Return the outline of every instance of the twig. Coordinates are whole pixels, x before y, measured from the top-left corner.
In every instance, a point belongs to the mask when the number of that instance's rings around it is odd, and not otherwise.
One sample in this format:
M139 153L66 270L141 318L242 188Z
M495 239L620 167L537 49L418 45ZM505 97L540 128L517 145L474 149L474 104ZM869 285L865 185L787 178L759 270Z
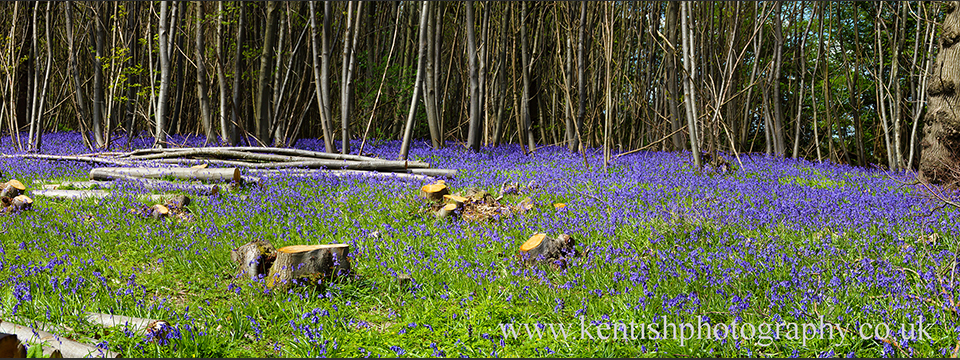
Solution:
M617 155L613 157L614 160L620 157L638 152L644 150L660 143L683 130L686 129L687 125L684 125L673 132L654 142L637 149L633 150L623 153Z

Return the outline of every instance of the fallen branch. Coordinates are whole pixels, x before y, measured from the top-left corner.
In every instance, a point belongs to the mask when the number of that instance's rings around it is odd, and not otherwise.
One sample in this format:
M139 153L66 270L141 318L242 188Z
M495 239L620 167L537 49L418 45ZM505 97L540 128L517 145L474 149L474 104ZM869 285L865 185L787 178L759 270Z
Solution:
M249 162L234 160L204 159L192 159L172 158L154 160L159 163L189 165L206 164L222 166L232 166L256 169L310 168L365 170L394 171L404 171L408 169L408 164L402 161L387 161L389 160L359 162L353 161L331 160L315 159L292 161L276 162ZM416 168L410 170L432 170Z
M62 161L65 160L92 163L97 163L124 166L130 166L134 164L128 161L118 160L106 158L86 156L55 155L35 154L15 154L11 155L7 154L0 154L0 158L26 158L50 160L58 160Z
M187 151L191 151L201 149L216 151L222 150L247 152L252 153L269 153L334 160L371 161L383 161L383 159L365 156L337 154L296 149L271 147L208 147L206 148L178 148L156 149L143 149L134 151L120 156L121 157L134 157L152 154L173 153L181 154ZM409 161L410 167L429 167L429 164L418 161Z
M434 177L424 175L405 173L385 172L350 170L334 170L312 169L250 169L246 172L252 175L263 176L303 177L313 177L326 175L340 177L348 177L353 176L392 179L396 179L416 181L434 181Z

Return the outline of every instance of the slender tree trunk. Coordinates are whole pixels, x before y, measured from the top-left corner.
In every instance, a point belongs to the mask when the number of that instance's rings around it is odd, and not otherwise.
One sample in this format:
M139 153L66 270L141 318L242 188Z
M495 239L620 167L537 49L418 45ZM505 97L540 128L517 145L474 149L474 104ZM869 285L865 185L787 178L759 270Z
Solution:
M97 8L92 17L93 23L90 24L92 41L95 49L95 57L93 61L94 72L93 93L94 98L92 116L92 130L94 134L95 144L97 148L106 148L105 138L104 140L102 125L104 122L103 109L104 111L103 72L103 68L102 61L105 57L104 47L105 35L103 24L101 4L91 5Z
M521 56L522 62L521 66L523 87L521 106L522 121L523 119L520 143L526 139L528 148L530 152L534 151L536 145L532 129L532 121L530 113L530 79L529 68L531 64L528 48L527 27L528 10L526 2L521 2Z
M681 29L682 40L683 62L685 72L684 77L684 101L687 105L687 121L692 155L696 168L700 169L702 165L700 157L698 139L696 105L696 97L692 78L694 69L693 62L694 61L692 32L690 22L691 11L689 9L689 2L681 3Z
M418 61L416 79L414 87L414 93L412 98L409 112L406 120L400 152L399 160L406 160L409 152L414 116L418 99L420 95L424 73L424 64L426 60L427 24L429 5L429 1L423 1L422 3L419 27L419 42Z
M140 2L127 3L127 17L126 31L128 44L128 48L130 52L126 65L126 69L134 69L139 60L139 40L136 35L139 28L139 24ZM127 149L131 147L135 131L136 107L138 100L137 91L139 88L139 75L135 72L131 72L127 78L127 92L126 107L124 115L126 120L127 135L126 144Z
M244 61L244 56L243 52L245 44L246 30L246 7L242 1L236 3L240 10L237 26L237 33L235 55L233 67L234 80L231 107L231 114L232 122L230 138L230 143L237 146L240 142L240 134L243 122L247 120L240 116L243 107L241 90L244 83L243 77Z
M917 146L916 141L917 137L916 135L919 121L927 99L927 88L929 79L928 74L930 74L934 62L932 56L926 56L925 64L922 68L921 83L918 90L919 96L917 97L918 103L915 108L913 116L913 124L910 139L910 149L907 169L913 169L914 153ZM925 44L928 44L926 54L932 54L934 44L933 37L934 33L933 28L933 24L927 23L927 35Z
M784 116L781 101L780 80L782 65L782 54L785 41L782 29L782 12L783 2L778 0L777 5L777 15L774 19L774 36L776 41L774 57L773 71L770 79L771 83L771 90L770 99L772 107L772 113L773 126L771 133L773 140L774 150L777 156L784 156L785 152L783 128L783 120Z
M204 18L203 2L197 0L195 4L197 11L196 27L197 31L196 38L196 46L197 88L201 114L201 122L206 135L205 144L211 143L215 141L215 135L210 110L210 103L207 91L207 76L204 53L205 49L203 24Z
M665 48L664 58L666 78L666 89L667 107L669 112L673 146L677 150L685 149L683 134L679 131L681 127L681 116L679 110L679 95L677 74L679 73L677 66L678 51L681 47L677 42L677 29L679 21L680 2L676 1L672 1L667 4L665 28L669 48Z
M161 77L160 88L157 99L156 114L155 147L163 147L166 140L165 118L166 114L166 104L169 90L170 80L169 47L170 49L170 32L168 16L168 5L169 1L162 1L160 5L160 29L158 35Z
M354 31L354 25L352 20L354 8L354 1L348 1L347 6L346 30L343 41L342 61L341 72L341 123L342 137L341 150L342 154L348 154L350 151L350 139L349 118L351 109L350 94L351 96L349 73L351 65L351 52L350 41Z
M269 1L265 3L266 28L265 31L258 75L256 103L256 129L259 140L265 144L271 144L270 134L270 129L273 122L271 111L273 79L273 65L276 55L276 48L278 25L277 2Z
M483 13L481 23L480 53L478 57L479 67L479 91L478 95L480 106L481 126L483 130L482 143L488 146L490 141L489 132L490 106L489 105L488 67L489 41L489 20L492 4L482 3L483 7Z
M611 70L611 66L613 47L613 15L610 9L610 2L604 3L605 15L605 20L603 29L604 35L604 52L605 64L604 68L605 88L605 108L604 113L605 117L603 142L604 144L604 170L606 171L611 158L610 139L612 130L613 114L611 78L612 78Z
M467 42L466 42L470 83L469 106L469 126L467 143L467 147L473 151L478 152L480 148L480 118L479 87L476 45L474 31L475 26L474 17L473 1L467 1L465 5L466 7L466 32Z
M442 133L442 129L440 128L436 97L436 65L435 48L437 40L435 35L435 20L438 15L435 10L436 8L428 3L429 10L428 15L426 52L423 97L432 146L437 149L443 146Z
M318 39L316 31L316 18L315 1L310 1L310 17L312 60L315 86L318 87L316 91L318 108L320 109L320 121L323 139L326 152L333 153L334 151L331 132L324 100L324 90L321 84L326 83L325 79L321 80L321 68L318 63L319 53L320 53ZM324 48L326 48L326 40L324 40ZM326 33L322 36L326 37ZM324 21L327 21L325 17Z
M219 117L221 142L228 142L231 131L228 116L229 109L228 104L228 90L225 73L225 60L223 50L223 40L224 36L223 25L223 1L217 2L217 23L216 32L217 36L216 47L216 67L219 92Z
M37 37L39 37L37 30L37 14L39 11L39 5L34 3L30 28L30 32L34 35L31 37L29 61L28 66L28 75L31 85L28 92L29 102L28 116L29 122L27 146L27 150L31 152L35 151L33 140L37 124L39 117L37 111L38 101L40 101L37 95L38 91L37 87L39 81L38 77L40 72L40 65L37 59Z

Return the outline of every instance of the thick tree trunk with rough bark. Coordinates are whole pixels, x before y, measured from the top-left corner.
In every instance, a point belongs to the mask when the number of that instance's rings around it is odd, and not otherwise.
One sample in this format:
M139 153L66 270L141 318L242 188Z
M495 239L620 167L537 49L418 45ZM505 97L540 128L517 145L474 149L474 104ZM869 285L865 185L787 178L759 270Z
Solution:
M928 76L928 110L925 116L924 122L921 158L919 166L919 175L921 180L937 184L955 184L960 176L960 115L957 111L960 106L960 97L957 93L957 84L960 80L960 19L959 2L951 1L943 4L945 16L941 27L940 50L935 63Z

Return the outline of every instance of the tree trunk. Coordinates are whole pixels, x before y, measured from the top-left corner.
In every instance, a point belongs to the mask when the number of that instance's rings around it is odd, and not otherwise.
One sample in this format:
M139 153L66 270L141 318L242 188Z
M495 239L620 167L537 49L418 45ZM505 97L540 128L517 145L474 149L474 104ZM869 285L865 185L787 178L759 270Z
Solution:
M341 69L341 96L340 100L341 110L341 128L342 132L341 141L341 154L348 154L350 151L350 139L349 118L351 110L351 97L352 92L351 85L352 56L351 37L354 36L354 27L356 26L353 22L354 1L347 2L346 29L344 34L343 45Z
M530 74L529 69L532 64L528 49L527 26L528 11L527 8L527 2L521 2L521 35L521 57L522 61L521 68L523 86L521 104L521 116L523 121L521 126L520 137L520 142L527 141L528 151L533 152L536 146L532 129L532 121L530 111Z
M134 69L139 59L139 40L136 34L139 27L140 2L134 2L128 4L126 9L128 13L126 33L128 37L128 48L130 52L126 65L126 69ZM135 130L136 106L138 101L137 90L139 87L139 75L134 73L128 74L126 108L124 114L126 121L127 134L126 147L131 148Z
M158 36L161 74L160 88L157 99L155 122L156 126L154 147L162 147L166 140L165 118L166 116L166 106L170 83L170 63L169 65L170 32L168 16L168 6L169 1L162 1L160 5L160 28Z
M957 95L957 85L960 81L960 61L957 60L960 55L960 47L958 43L960 37L960 12L958 8L960 2L952 1L943 4L942 9L945 14L940 30L940 50L931 72L928 75L928 110L924 118L922 148L919 169L920 181L955 186L960 176L960 116L953 109L960 107L960 99Z
M610 137L612 136L613 118L612 91L611 82L612 78L611 69L611 65L613 49L613 15L610 9L610 3L604 3L605 13L605 17L604 26L602 30L604 34L604 61L605 104L604 113L605 117L604 126L603 147L604 165L605 172L611 159L611 150Z
M435 24L438 14L436 14L435 7L428 4L430 10L428 14L425 70L423 94L427 120L430 133L431 143L436 150L444 146L443 141L442 130L440 126L436 97L436 86L437 78L435 73L437 65L434 55L437 41L436 37Z
M569 148L577 150L583 150L583 136L586 130L584 127L584 119L586 114L585 103L585 83L586 51L584 42L588 41L585 32L586 25L587 2L581 0L580 5L581 9L580 18L578 25L579 31L577 50L577 82L578 110L575 122L576 138Z
M270 133L270 129L273 122L271 111L273 79L273 64L276 53L276 48L278 25L277 2L269 1L265 3L266 28L265 31L258 75L256 103L256 120L255 124L258 137L263 144L271 144Z
M318 63L320 52L316 28L316 19L315 1L310 1L310 29L312 56L312 68L315 82L318 108L320 109L320 122L323 140L326 152L330 153L334 152L331 132L329 126L328 113L325 101L324 96L329 96L324 92L325 86L320 84L326 84L327 80L321 78L321 69ZM324 38L324 49L326 49L326 41ZM323 22L327 23L326 14ZM327 34L323 34L325 39ZM326 62L323 67L327 67Z
M702 166L699 149L698 139L696 105L696 97L692 78L694 69L693 60L694 59L692 42L693 44L691 25L688 23L692 22L690 16L689 3L681 3L681 29L684 72L684 100L687 110L687 123L690 141L691 151L695 166L699 170Z
M231 107L231 118L232 120L229 144L236 146L240 141L240 131L245 120L240 114L243 107L241 95L241 90L244 84L242 70L244 67L244 58L243 51L245 43L246 27L246 12L244 2L241 1L236 3L240 10L237 25L237 34L233 67L234 80Z
M203 2L196 0L195 5L197 10L196 29L196 45L197 89L201 115L201 122L206 136L205 145L215 141L215 135L210 110L210 103L207 91L207 76L204 53L206 50L204 43L204 34L203 25L204 17Z
M410 108L404 129L399 158L406 161L408 154L411 140L411 136L417 102L420 95L424 73L424 65L426 60L427 24L429 5L429 1L423 1L422 6L419 28L419 40L418 61L414 92L411 102Z
M83 96L85 92L82 85L78 62L76 58L76 52L74 48L73 21L72 12L73 2L67 2L64 7L66 22L65 28L68 45L68 72L72 74L76 105L76 110L80 127L82 133L85 127L84 125L87 121L87 113L86 102ZM86 134L82 134L82 138L89 149L93 147Z
M480 120L479 85L477 63L477 55L475 37L475 27L473 1L467 1L465 5L466 9L466 35L467 39L466 43L470 84L469 105L469 127L466 147L477 153L480 148Z

